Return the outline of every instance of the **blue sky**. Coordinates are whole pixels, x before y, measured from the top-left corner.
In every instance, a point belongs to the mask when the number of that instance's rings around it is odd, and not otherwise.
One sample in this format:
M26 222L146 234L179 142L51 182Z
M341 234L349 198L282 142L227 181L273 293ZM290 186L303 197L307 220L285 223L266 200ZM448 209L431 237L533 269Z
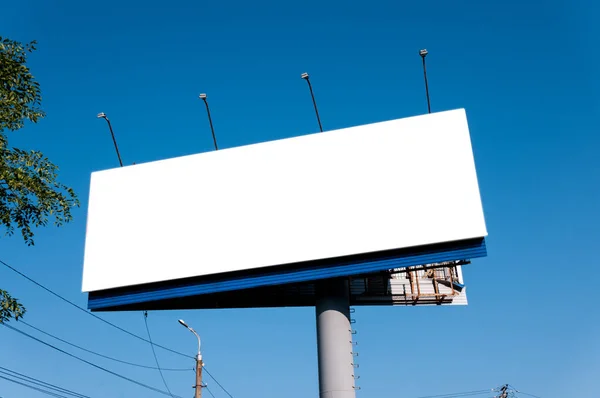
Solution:
M590 1L535 1L329 2L107 1L102 2L22 0L1 5L0 34L20 41L38 40L39 48L28 63L42 86L47 119L8 136L13 146L40 150L61 167L61 180L75 189L83 202L71 225L37 231L35 247L26 247L18 236L0 239L0 258L84 307L87 299L80 291L89 173L118 165L105 123L96 119L97 112L106 112L111 119L126 165L212 150L212 139L199 93L207 92L221 148L316 132L318 128L302 72L309 71L325 130L420 114L426 111L419 49L428 48L428 71L433 111L467 108L488 230L488 256L464 268L470 306L457 308L358 308L355 313L360 367L359 397L413 397L493 388L506 382L541 397L596 397L600 362L600 313L593 299L599 230L600 177L598 116L600 107L596 17L599 6ZM195 338L176 323L182 317L202 334L206 367L234 397L301 397L318 395L313 308L296 309L222 310L150 312L148 320L155 341L194 355ZM129 361L153 365L150 347L68 306L0 266L0 285L27 304L27 322L78 344ZM0 328L0 365L94 397L153 396L145 390L52 351L5 328ZM77 353L127 376L163 389L158 372L116 364ZM174 394L191 397L194 372L167 372L166 379ZM136 334L146 334L141 312L101 315ZM43 396L0 380L0 397ZM193 367L189 360L158 350L163 367ZM208 377L209 386L217 398L227 395Z

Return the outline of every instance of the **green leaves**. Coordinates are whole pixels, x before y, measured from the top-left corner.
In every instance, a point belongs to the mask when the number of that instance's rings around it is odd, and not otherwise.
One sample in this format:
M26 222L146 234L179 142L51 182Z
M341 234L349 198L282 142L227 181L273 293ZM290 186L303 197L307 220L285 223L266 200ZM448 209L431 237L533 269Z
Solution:
M7 292L0 289L0 324L2 324L13 318L17 320L25 314L26 310L24 306L23 306Z
M0 133L6 130L14 131L22 128L27 120L35 123L45 115L40 106L42 100L40 87L27 66L27 54L35 50L35 41L24 45L15 41L0 37Z
M45 157L41 152L32 150L28 151L9 147L6 132L15 131L23 127L27 121L35 123L46 115L40 108L42 98L39 84L31 73L26 63L28 54L36 49L36 41L24 45L12 40L0 37L0 229L4 228L7 235L12 235L18 229L27 245L34 245L34 227L47 226L49 222L59 226L72 220L71 209L80 205L73 190L57 181L58 167ZM0 324L12 318L19 319L25 312L25 308L14 299L4 290L0 290Z
M51 216L55 225L59 226L72 220L71 208L79 206L79 202L73 190L57 181L58 173L58 167L49 161L40 151L26 151L16 148L10 149L6 147L6 140L0 139L0 225L4 226L8 235L12 235L16 229L20 230L21 234L28 245L33 245L33 227L46 226Z
M51 218L54 224L59 226L72 220L71 209L80 205L73 190L57 182L58 167L51 162L39 151L27 151L16 148L9 148L5 130L13 131L23 127L26 121L36 122L45 115L39 107L41 103L41 93L39 84L34 78L26 64L28 53L35 50L36 41L24 45L18 42L0 37L0 225L6 229L6 234L11 235L18 229L28 245L33 245L33 227L46 226Z

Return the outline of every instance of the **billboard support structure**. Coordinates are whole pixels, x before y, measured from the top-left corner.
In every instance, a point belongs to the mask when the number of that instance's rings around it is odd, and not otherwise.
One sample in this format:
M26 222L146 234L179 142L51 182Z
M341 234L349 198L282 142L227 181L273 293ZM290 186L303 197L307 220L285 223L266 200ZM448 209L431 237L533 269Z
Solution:
M316 283L316 297L315 310L316 320L319 384L320 398L355 398L354 381L354 368L352 346L352 336L350 324L349 285L347 279L331 279ZM308 73L302 73L301 78L307 81L319 126L320 131L324 132L322 126L316 102Z
M317 299L315 309L316 318L317 340L319 383L320 398L355 398L353 351L349 301L349 285L347 279L333 279L317 283Z

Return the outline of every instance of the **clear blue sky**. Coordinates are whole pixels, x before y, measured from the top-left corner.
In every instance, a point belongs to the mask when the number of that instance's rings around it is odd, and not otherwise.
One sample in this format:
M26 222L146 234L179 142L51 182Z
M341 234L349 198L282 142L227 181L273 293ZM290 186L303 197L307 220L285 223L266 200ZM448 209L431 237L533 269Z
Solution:
M0 258L84 307L88 297L80 292L89 177L92 171L118 166L106 125L95 116L105 111L112 120L125 164L143 162L211 150L212 140L199 92L208 93L219 143L228 147L315 132L317 126L302 72L310 72L325 130L420 114L426 111L419 48L426 48L433 111L467 109L489 233L488 256L464 268L470 306L457 308L359 308L355 312L360 369L358 397L401 398L485 389L508 383L541 397L597 397L600 368L600 312L594 299L597 282L600 196L598 42L598 5L591 1L530 1L338 1L267 2L261 1L63 1L21 0L2 3L0 34L20 41L39 40L39 51L30 57L30 67L42 85L47 119L8 136L12 146L41 150L61 168L61 180L74 187L83 202L70 226L37 230L35 247L26 247L18 236L0 239ZM207 369L236 397L296 398L318 395L313 308L296 309L222 310L150 312L149 321L155 341L194 355L196 341L176 321L182 317L201 332ZM26 321L71 341L121 359L153 365L150 347L68 306L0 266L0 284L28 305ZM159 396L64 356L0 326L0 365L97 398ZM77 352L81 355L129 377L163 388L157 371L127 367ZM167 372L167 381L175 395L192 396L193 372ZM145 335L141 312L102 315L126 329ZM0 396L7 398L43 396L0 380ZM164 367L193 367L189 361L159 350L159 359ZM206 380L217 398L227 397L210 378Z

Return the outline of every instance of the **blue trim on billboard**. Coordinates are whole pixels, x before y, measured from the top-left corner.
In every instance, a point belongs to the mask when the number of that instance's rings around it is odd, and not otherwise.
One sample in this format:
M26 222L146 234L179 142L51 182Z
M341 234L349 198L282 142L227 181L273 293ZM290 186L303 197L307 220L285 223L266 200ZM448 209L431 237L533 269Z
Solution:
M144 286L137 286L93 292L89 293L88 308L92 310L101 310L105 309L116 310L124 306L175 299L183 299L201 295L235 291L270 286L368 274L403 267L482 257L486 256L487 252L484 237L469 240L402 250L396 252L374 253L288 265L215 276L202 277L185 280L176 280L157 283Z

